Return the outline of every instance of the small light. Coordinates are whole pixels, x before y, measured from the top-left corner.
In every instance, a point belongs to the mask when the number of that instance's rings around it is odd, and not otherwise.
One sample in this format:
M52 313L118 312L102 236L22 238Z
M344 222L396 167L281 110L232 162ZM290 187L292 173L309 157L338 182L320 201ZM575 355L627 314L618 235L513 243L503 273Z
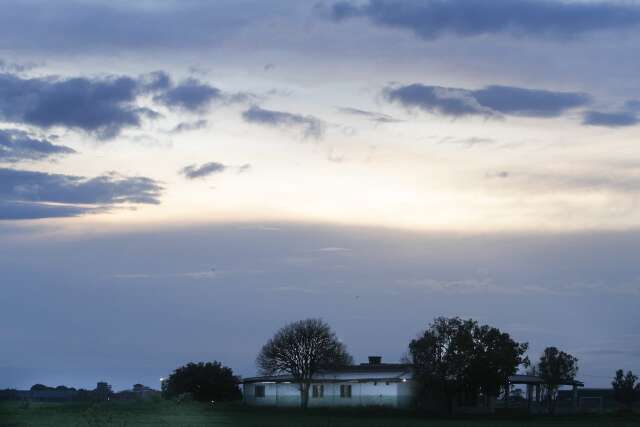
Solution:
M407 380L408 379L404 378L403 377L402 382L407 382Z

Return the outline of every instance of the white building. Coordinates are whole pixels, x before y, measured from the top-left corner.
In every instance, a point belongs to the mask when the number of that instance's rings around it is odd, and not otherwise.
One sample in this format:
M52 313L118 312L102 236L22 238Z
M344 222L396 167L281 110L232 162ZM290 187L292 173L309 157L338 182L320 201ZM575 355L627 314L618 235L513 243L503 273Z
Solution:
M371 356L368 363L345 367L335 370L322 372L314 375L309 394L309 407L343 407L366 406L381 406L397 408L405 408L410 406L413 394L410 367L405 364L391 364L381 363L381 357ZM257 406L272 406L289 407L300 406L301 402L299 384L293 382L292 376L281 375L277 376L248 378L243 381L243 394L245 403Z
M309 393L309 407L336 407L381 406L393 408L408 408L412 405L416 389L416 384L413 379L410 364L392 364L382 363L380 357L371 356L368 363L344 367L330 371L325 371L314 375ZM258 406L299 407L301 403L299 384L295 383L292 377L287 375L248 378L242 381L244 402L249 405ZM542 407L541 388L544 382L540 377L529 375L512 375L506 385L507 390L511 385L526 386L526 396L524 400L511 402L507 399L502 401L503 406L523 406L531 412L536 412L536 408ZM572 408L577 409L577 389L585 385L579 381L570 381L562 385L573 387L573 399ZM484 406L478 401L479 406L459 408L469 413L476 413L480 410L493 412L495 405Z

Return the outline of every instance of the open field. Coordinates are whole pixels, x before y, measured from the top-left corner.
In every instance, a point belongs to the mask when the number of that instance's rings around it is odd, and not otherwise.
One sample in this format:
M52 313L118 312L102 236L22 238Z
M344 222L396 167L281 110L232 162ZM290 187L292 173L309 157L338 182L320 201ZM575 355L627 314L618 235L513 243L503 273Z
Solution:
M121 427L148 426L247 426L274 427L293 426L326 427L332 426L403 427L423 426L438 427L461 427L469 425L483 427L496 426L501 427L524 426L568 427L573 426L593 427L600 426L614 426L623 427L640 426L640 416L621 417L613 416L593 416L542 418L508 418L432 419L418 418L403 414L359 412L361 413L314 411L303 413L297 410L290 411L258 410L236 407L216 407L193 403L178 405L172 402L84 404L65 404L33 403L27 407L17 402L0 402L0 427L47 426L53 427L92 426L117 426Z

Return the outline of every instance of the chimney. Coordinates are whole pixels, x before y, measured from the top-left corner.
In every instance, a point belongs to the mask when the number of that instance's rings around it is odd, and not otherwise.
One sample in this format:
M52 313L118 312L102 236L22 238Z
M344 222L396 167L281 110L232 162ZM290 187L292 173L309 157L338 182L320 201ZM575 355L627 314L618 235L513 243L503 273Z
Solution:
M368 357L369 365L380 365L381 363L381 356L370 356Z

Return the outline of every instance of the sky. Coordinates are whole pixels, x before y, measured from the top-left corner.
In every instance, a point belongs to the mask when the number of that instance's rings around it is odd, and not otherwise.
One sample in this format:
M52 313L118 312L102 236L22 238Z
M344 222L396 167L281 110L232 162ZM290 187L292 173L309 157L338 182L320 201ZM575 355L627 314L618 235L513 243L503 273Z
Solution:
M326 319L359 362L376 353L388 362L401 360L409 342L437 316L471 317L498 327L530 345L529 356L534 361L546 346L555 345L579 358L579 378L589 386L607 386L617 368L640 370L640 268L636 258L640 248L640 160L637 146L640 133L640 59L634 54L640 40L640 2L593 0L251 0L65 1L5 0L0 23L0 387L26 388L35 383L89 387L104 380L121 390L139 381L151 387L183 362L219 360L244 377L256 374L255 357L263 343L285 323L313 316Z

